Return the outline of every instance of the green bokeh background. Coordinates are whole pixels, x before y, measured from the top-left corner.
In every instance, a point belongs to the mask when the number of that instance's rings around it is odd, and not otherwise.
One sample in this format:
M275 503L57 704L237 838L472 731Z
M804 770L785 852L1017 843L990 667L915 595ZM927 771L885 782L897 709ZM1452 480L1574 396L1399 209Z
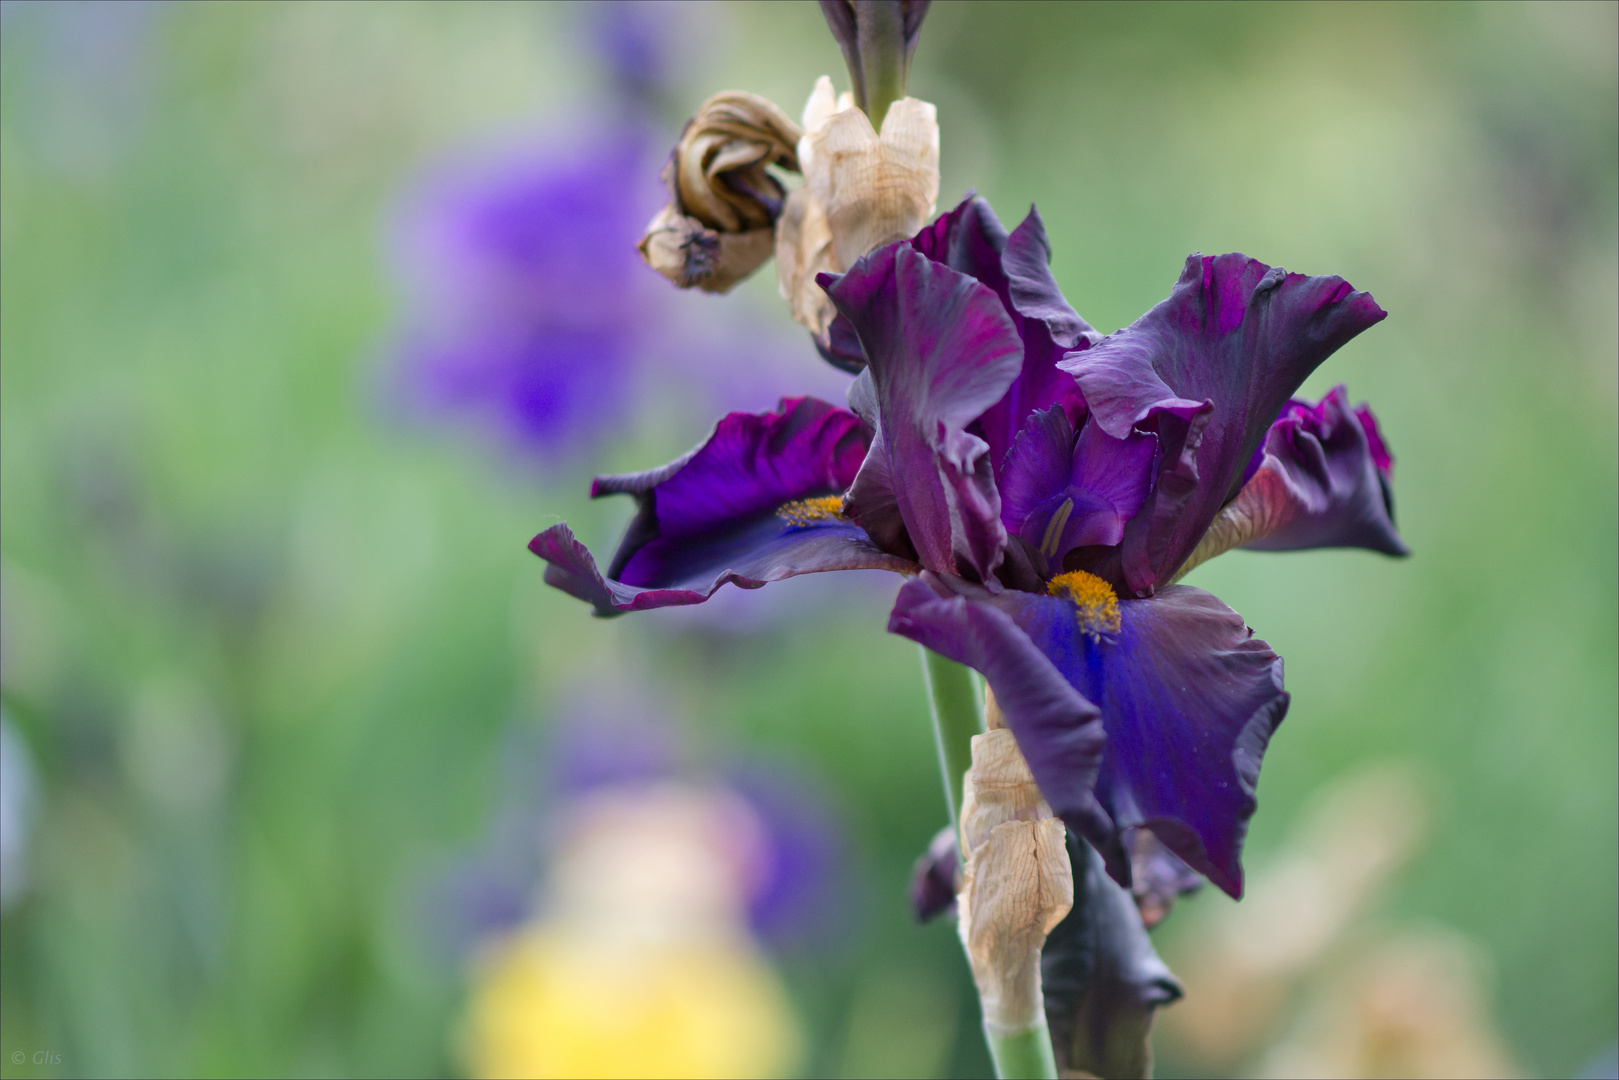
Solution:
M94 49L65 64L55 15L7 4L0 82L0 492L6 714L33 752L41 791L28 893L6 910L0 944L0 1075L349 1075L453 1073L465 971L433 950L413 897L428 869L480 843L514 733L551 726L568 680L630 668L689 721L696 754L787 756L822 777L850 833L851 920L842 945L780 960L810 1040L806 1075L975 1075L986 1069L966 968L948 926L912 927L902 897L911 862L944 818L914 646L883 633L883 598L793 581L773 603L806 613L733 633L662 617L601 623L542 584L526 538L561 517L599 546L626 514L582 499L587 475L663 462L703 434L708 417L657 416L574 469L518 467L477 440L397 424L376 403L377 370L396 301L383 242L389 207L421 167L490 132L554 123L600 90L566 8L517 5L178 5L151 11L132 83L96 84L108 61ZM1369 761L1411 760L1428 779L1438 818L1426 848L1386 902L1390 916L1444 924L1474 939L1493 963L1495 1021L1531 1075L1571 1075L1619 1035L1619 30L1618 5L938 4L927 19L911 91L940 107L944 203L973 186L1012 220L1039 203L1067 296L1101 330L1123 326L1167 293L1187 253L1235 250L1370 289L1391 317L1336 355L1305 389L1313 396L1341 381L1375 406L1396 456L1400 525L1416 555L1401 563L1358 552L1227 556L1195 572L1285 656L1294 705L1266 760L1249 859L1263 862L1312 790ZM670 99L684 112L717 88L747 87L796 112L816 76L842 67L812 3L697 9ZM768 271L731 298L788 325ZM12 1065L13 1050L60 1052L60 1065ZM1180 925L1230 901L1201 895Z

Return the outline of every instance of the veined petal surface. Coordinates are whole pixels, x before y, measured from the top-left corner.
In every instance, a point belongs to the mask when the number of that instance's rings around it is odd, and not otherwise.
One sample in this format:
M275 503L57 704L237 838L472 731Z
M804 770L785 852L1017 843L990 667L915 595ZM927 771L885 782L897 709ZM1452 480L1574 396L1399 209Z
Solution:
M1096 847L1121 885L1132 881L1123 832L1146 825L1178 857L1233 896L1242 894L1240 852L1265 747L1288 707L1280 658L1248 629L1240 617L1208 592L1184 586L1168 586L1151 599L1118 602L1116 627L1100 627L1066 598L1009 590L997 594L937 575L927 575L902 587L889 628L986 675L1042 792L1062 818ZM1106 743L1093 735L1091 709L1100 720ZM1067 697L1051 681L1055 673L1075 696ZM1086 754L1101 750L1100 766L1093 770Z
M1104 850L1111 871L1128 881L1128 857L1116 840L1112 823L1096 799L1095 789L1105 738L1098 710L1059 671L1003 609L986 601L991 595L981 587L926 572L902 586L890 617L889 630L983 673L1043 795L1055 814Z

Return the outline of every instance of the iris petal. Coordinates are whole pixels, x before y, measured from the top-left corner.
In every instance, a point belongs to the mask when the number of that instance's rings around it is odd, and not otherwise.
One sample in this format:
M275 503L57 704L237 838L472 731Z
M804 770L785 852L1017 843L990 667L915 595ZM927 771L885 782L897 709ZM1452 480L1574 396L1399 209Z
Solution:
M1376 422L1368 429L1358 413L1371 414L1363 405L1352 413L1344 386L1338 386L1316 406L1291 401L1266 436L1262 466L1232 504L1231 510L1250 513L1273 523L1265 533L1244 546L1259 550L1278 551L1328 547L1361 547L1398 557L1410 553L1395 529L1383 474L1370 438Z
M1293 275L1235 253L1216 257L1192 255L1170 296L1131 326L1064 360L1061 366L1076 377L1093 417L1110 434L1122 438L1138 427L1156 431L1163 445L1157 487L1125 532L1122 551L1123 576L1131 590L1143 595L1169 580L1240 485L1244 469L1288 398L1315 368L1340 346L1387 315L1367 293L1354 291L1342 278Z
M629 493L640 506L606 575L564 524L536 536L529 548L548 562L546 581L595 606L599 614L699 603L728 581L748 589L798 574L845 569L877 568L914 573L915 564L878 550L860 527L839 513L839 495L852 479L869 444L869 431L855 415L813 398L784 399L776 413L727 415L704 444L672 464L641 474L598 478L592 495Z
M1030 413L1061 404L1071 419L1076 419L1083 403L1074 378L1056 366L1067 352L1088 347L1101 337L1065 300L1049 268L1050 248L1039 213L1033 209L1009 237L986 200L971 196L918 234L911 245L930 258L976 278L1000 297L1024 346L1020 372L1003 396L980 416L977 427L988 445L999 478L1016 437Z
M1076 440L1067 415L1059 405L1031 415L1018 435L1001 474L1002 518L1009 532L1020 536L1045 558L1050 573L1062 569L1064 555L1077 547L1114 545L1120 542L1125 524L1137 512L1151 489L1156 448L1155 436L1134 431L1125 439L1115 439L1093 423L1085 424Z
M1105 738L1097 707L1087 700L1002 608L988 602L989 592L963 581L926 573L901 587L887 628L955 661L972 667L985 677L1041 791L1054 813L1097 845L1107 859L1110 872L1129 882L1129 861L1109 817L1096 800L1095 789ZM999 595L1025 597L1030 594L1007 591Z
M1121 885L1131 880L1122 831L1146 825L1183 861L1235 897L1242 889L1240 854L1264 749L1288 707L1280 658L1248 629L1240 617L1208 592L1184 586L1168 586L1150 600L1120 602L1117 631L1098 632L1067 599L1008 590L997 594L941 576L927 575L902 587L889 628L985 674L1043 793L1062 818L1096 847ZM1099 769L1084 755L1102 749L1092 726L1098 714L1106 736ZM1072 696L1053 685L1055 674Z
M965 431L967 425L1001 396L1016 374L1022 350L1009 318L993 293L970 277L929 259L904 242L877 249L839 278L821 275L820 282L861 339L877 404L880 434L871 454L886 456L887 475L904 480L877 491L878 467L872 466L872 483L859 485L848 502L849 515L862 520L873 498L892 496L923 566L989 581L1003 557L1006 539L985 442Z
M1071 604L1056 598L1008 593L991 601L1009 615L1082 695L1099 707L1107 734L1107 749L1097 783L1097 797L1119 829L1147 825L1176 855L1235 897L1241 893L1240 849L1248 818L1255 808L1254 790L1263 751L1288 708L1280 658L1248 629L1241 618L1210 593L1184 586L1169 586L1150 600L1120 602L1121 627L1114 640L1084 632Z

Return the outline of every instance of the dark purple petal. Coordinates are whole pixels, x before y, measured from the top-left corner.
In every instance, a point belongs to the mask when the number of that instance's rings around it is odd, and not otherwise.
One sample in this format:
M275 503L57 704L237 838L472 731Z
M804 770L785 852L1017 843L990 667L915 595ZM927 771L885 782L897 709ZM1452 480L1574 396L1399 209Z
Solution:
M638 474L598 477L592 485L592 497L621 493L636 495L640 512L611 566L612 575L630 584L649 585L667 548L724 531L793 500L841 493L851 484L870 443L870 433L856 415L814 397L783 398L776 412L759 414L733 413L722 419L706 441L687 455L663 467Z
M828 328L827 339L823 342L817 335L811 334L812 342L823 359L839 370L853 374L864 370L866 362L858 337L846 318L840 315L834 317Z
M602 576L587 548L561 523L534 537L528 548L548 563L545 582L594 606L598 615L607 616L629 611L703 603L727 582L748 589L801 574L852 569L884 569L913 574L917 565L877 550L859 527L848 521L830 520L801 528L767 516L720 540L699 541L688 546L681 559L671 560L662 568L666 575L654 586L631 585Z
M1374 464L1383 480L1391 480L1394 460L1381 435L1379 423L1369 407L1363 403L1355 408L1354 413L1364 431Z
M878 551L860 527L839 513L840 494L854 477L869 443L869 432L855 415L813 398L784 399L777 413L728 415L703 445L670 465L642 474L597 478L592 494L632 493L640 507L606 575L601 574L589 553L562 524L537 536L529 548L552 564L546 571L547 582L595 605L599 614L702 602L726 581L750 588L797 574L841 569L880 568L911 573L915 564Z
M1075 500L1075 507L1056 549L1056 559L1076 546L1113 545L1120 541L1125 523L1137 513L1151 488L1158 440L1150 434L1133 433L1123 440L1114 438L1093 422L1082 428L1075 448L1067 495Z
M1130 589L1144 595L1172 577L1222 507L1238 491L1244 471L1269 426L1304 378L1343 343L1387 315L1367 293L1355 292L1342 278L1294 275L1235 253L1216 257L1192 255L1170 297L1127 328L1064 360L1062 367L1075 375L1094 419L1110 434L1121 439L1137 428L1156 431L1163 445L1157 488L1125 530L1122 570Z
M1077 547L1115 545L1121 540L1125 523L1139 510L1151 487L1156 449L1155 436L1133 432L1126 440L1114 439L1095 424L1086 424L1076 440L1067 416L1059 405L1029 416L1001 473L1002 519L1009 532L1021 537L1046 560L1047 567L1061 569L1064 554Z
M852 521L861 527L878 549L914 563L919 561L898 502L888 453L880 447L880 426L877 450L868 453L844 500L844 514Z
M1006 540L986 444L964 428L1003 393L1017 372L1021 349L1011 323L994 294L971 278L927 258L905 243L896 243L865 256L840 279L822 274L818 280L857 332L866 356L878 405L880 437L872 453L887 455L886 468L896 482L891 489L913 545L925 566L989 581L1002 558ZM847 512L859 520L866 515L864 499L851 498Z
M1004 396L980 418L980 427L1000 470L1013 441L1031 412L1059 405L1077 422L1083 401L1077 381L1058 365L1068 351L1087 348L1100 337L1066 302L1049 270L1050 248L1038 212L1034 208L1008 238L1001 256L1006 284L1001 292L1025 348L1020 374Z
M1019 375L999 401L989 407L979 419L979 429L988 445L999 477L1014 440L1030 413L1060 404L1076 422L1083 403L1075 380L1056 366L1068 351L1086 348L1101 337L1066 302L1049 270L1050 248L1038 212L1034 209L1009 237L985 200L971 196L918 234L911 244L919 251L977 279L999 295L1025 348Z
M1074 903L1069 915L1050 933L1040 958L1045 1010L1062 1076L1140 1077L1151 1076L1150 1028L1155 1010L1184 996L1181 986L1157 954L1130 894L1109 879L1097 856L1070 832L1067 841L1074 882Z
M1009 283L1002 268L1002 253L1007 241L1007 233L987 201L970 193L960 204L922 229L911 242L914 248L932 260L975 278L1001 296L1004 304L1010 307Z
M1033 412L1028 416L1009 453L1001 474L1002 519L1009 533L1025 535L1037 549L1040 545L1041 533L1054 508L1061 500L1072 473L1075 439L1073 425L1061 407ZM1032 519L1033 535L1023 534L1024 525Z
M1054 809L1107 858L1110 874L1127 887L1132 879L1122 837L1124 830L1148 825L1175 854L1235 897L1241 893L1240 849L1263 751L1287 707L1279 658L1245 626L1241 618L1209 593L1183 586L1168 586L1151 600L1118 602L1111 610L1078 607L1072 599L1007 590L996 595L956 580L926 574L901 589L889 628L984 673L1043 792ZM1107 740L1091 803L1089 765L1071 740L1086 729L1061 710L1078 701L1090 716L1099 711ZM1050 681L1058 672L1074 696L1066 698Z
M1002 266L1009 283L1010 304L1019 316L1042 323L1051 341L1068 350L1085 349L1103 337L1068 304L1050 270L1051 249L1038 210L1031 206L1029 214L1009 236L1002 255ZM1044 379L1052 374L1043 368L1039 376Z
M901 587L887 629L983 673L1044 797L1058 816L1097 845L1108 858L1110 870L1128 882L1128 860L1111 821L1093 793L1105 739L1097 708L1081 694L1001 607L987 602L992 595L979 586L926 573ZM1030 598L1030 594L1007 591L1000 596Z
M1317 406L1291 401L1266 436L1262 467L1234 500L1232 509L1265 527L1260 536L1244 545L1250 549L1278 551L1328 547L1361 547L1398 557L1409 553L1394 527L1383 478L1371 448L1366 426L1350 411L1344 386L1335 387Z
M1150 600L1119 602L1117 633L1093 624L1067 599L1007 591L986 601L1007 614L1085 699L1098 705L1107 736L1107 748L1097 783L1097 796L1119 830L1146 825L1183 860L1235 897L1241 894L1240 846L1255 804L1254 789L1264 748L1287 708L1280 658L1247 628L1240 616L1207 592L1184 586L1168 586Z

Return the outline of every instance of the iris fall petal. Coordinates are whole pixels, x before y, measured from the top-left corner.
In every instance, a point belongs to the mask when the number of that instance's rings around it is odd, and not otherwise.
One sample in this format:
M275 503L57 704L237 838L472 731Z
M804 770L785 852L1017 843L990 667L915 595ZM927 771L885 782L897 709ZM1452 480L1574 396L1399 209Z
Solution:
M729 415L701 447L670 465L646 473L597 479L592 495L629 493L640 506L606 575L565 525L555 526L533 539L529 548L548 562L546 581L594 605L599 614L703 602L727 581L749 589L801 573L868 568L913 572L915 564L877 550L862 529L839 513L839 497L856 472L871 439L867 427L853 414L813 398L784 399L776 413Z

